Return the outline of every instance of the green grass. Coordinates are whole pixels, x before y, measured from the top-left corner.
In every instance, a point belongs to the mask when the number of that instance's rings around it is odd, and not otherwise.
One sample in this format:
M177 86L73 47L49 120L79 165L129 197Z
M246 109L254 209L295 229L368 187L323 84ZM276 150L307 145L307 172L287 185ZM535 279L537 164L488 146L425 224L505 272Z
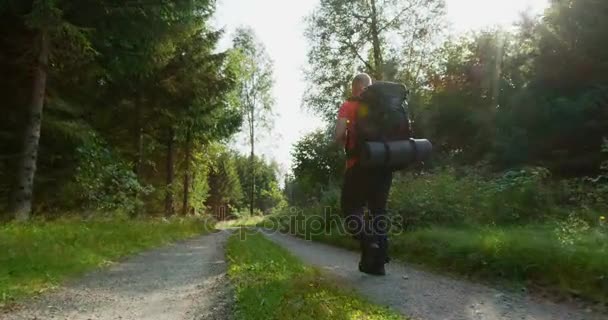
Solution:
M462 227L458 228L434 227L391 236L389 249L393 257L411 263L418 264L437 271L458 274L477 279L496 281L505 284L545 289L562 296L574 295L593 301L608 303L608 232L593 228L578 233L556 232L555 226L543 225L519 227ZM358 245L351 237L339 234L333 230L316 234L307 233L305 228L301 228L298 236L358 251ZM294 230L294 224L280 216L281 223L260 222L259 226L268 227L280 227L283 231Z
M562 294L573 294L597 301L608 302L608 236L599 232L590 230L573 243L565 243L548 227L530 226L526 227L496 227L480 229L462 229L432 228L394 237L392 243L392 252L396 256L444 270L491 279L506 279L529 285L546 287Z
M207 232L212 228L202 220L192 218L190 219L171 219L167 221L152 219L140 220L116 219L83 221L79 219L66 219L49 222L36 221L24 224L12 223L0 226L0 308L20 298L41 292L55 287L68 277L99 267L104 266L123 257L139 251Z
M250 216L252 217L248 217L237 219L225 221L221 221L216 224L216 228L218 229L222 229L240 227L247 227L254 226L265 221L266 216Z
M402 317L386 308L375 305L358 296L335 280L321 274L317 269L305 266L298 259L260 234L242 229L228 240L227 255L230 264L228 274L236 288L236 315L238 319L345 319L403 319Z

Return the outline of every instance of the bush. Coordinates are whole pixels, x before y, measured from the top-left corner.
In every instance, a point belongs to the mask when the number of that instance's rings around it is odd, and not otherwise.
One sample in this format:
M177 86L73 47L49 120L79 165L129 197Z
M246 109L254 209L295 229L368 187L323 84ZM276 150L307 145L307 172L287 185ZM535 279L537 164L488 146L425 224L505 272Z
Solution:
M108 145L93 133L90 138L81 146L77 148L77 158L78 164L74 181L67 187L66 194L73 195L75 204L88 211L112 211L123 210L131 212L137 207L144 205L134 197L138 193L145 194L151 191L150 187L145 187L141 185L132 169L131 165L114 154Z
M268 188L261 191L261 199L257 202L259 202L263 212L266 214L270 214L287 206L287 202L278 185L276 181L269 182Z
M409 230L433 226L493 226L500 225L507 226L533 224L557 221L565 221L572 215L587 222L592 226L596 226L601 213L606 211L608 199L607 187L602 187L600 182L593 182L592 179L552 180L548 170L541 167L529 167L508 171L499 175L489 173L480 167L462 168L445 167L432 172L417 173L405 172L396 174L391 189L388 206L389 213L404 223L397 226ZM311 201L300 207L306 215L312 215L323 217L323 223L330 217L340 213L340 188L336 185L329 185L320 191L320 199Z
M416 175L410 174L395 177L389 199L389 208L392 213L401 216L408 227L434 225L450 225L460 223L475 216L479 213L479 199L482 188L476 177L471 176L458 178L452 169L447 169L433 174Z
M504 175L493 181L488 181L487 185L488 191L489 213L491 213L491 222L498 224L510 224L540 221L548 215L553 207L552 194L543 183L549 176L549 171L544 168L531 167L515 171L508 171Z

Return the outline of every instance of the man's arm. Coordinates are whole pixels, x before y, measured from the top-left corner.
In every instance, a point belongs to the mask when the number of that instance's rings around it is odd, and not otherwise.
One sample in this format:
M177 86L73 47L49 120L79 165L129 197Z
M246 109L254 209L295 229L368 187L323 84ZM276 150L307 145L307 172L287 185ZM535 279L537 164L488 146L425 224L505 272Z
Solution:
M336 125L334 139L337 144L341 145L345 145L346 143L346 134L348 119L344 118L338 118Z

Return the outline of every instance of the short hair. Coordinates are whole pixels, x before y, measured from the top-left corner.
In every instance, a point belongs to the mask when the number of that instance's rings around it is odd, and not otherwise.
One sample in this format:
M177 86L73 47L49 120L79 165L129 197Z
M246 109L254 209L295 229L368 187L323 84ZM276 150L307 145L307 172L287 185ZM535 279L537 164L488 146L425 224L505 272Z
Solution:
M365 87L369 86L372 84L372 80L370 76L366 73L359 73L361 74L357 74L353 79L352 83L355 84L360 84L364 86Z

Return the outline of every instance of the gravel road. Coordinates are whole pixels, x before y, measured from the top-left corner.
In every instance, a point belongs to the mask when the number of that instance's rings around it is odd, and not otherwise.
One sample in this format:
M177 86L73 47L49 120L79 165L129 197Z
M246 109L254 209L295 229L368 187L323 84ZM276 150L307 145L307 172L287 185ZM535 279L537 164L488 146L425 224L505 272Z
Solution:
M318 243L299 239L272 231L263 231L268 238L283 246L305 262L334 274L374 302L387 305L415 320L566 320L607 320L608 316L596 314L570 306L561 305L532 298L523 294L514 294L461 280L454 279L422 271L393 262L386 266L387 275L383 277L372 276L360 273L357 269L359 257L358 253Z
M230 232L224 231L203 236L139 254L105 269L90 273L67 284L61 289L23 303L14 311L8 314L0 314L0 319L12 320L53 319L87 320L92 319L108 320L112 319L189 320L230 319L232 294L225 275L224 244Z

